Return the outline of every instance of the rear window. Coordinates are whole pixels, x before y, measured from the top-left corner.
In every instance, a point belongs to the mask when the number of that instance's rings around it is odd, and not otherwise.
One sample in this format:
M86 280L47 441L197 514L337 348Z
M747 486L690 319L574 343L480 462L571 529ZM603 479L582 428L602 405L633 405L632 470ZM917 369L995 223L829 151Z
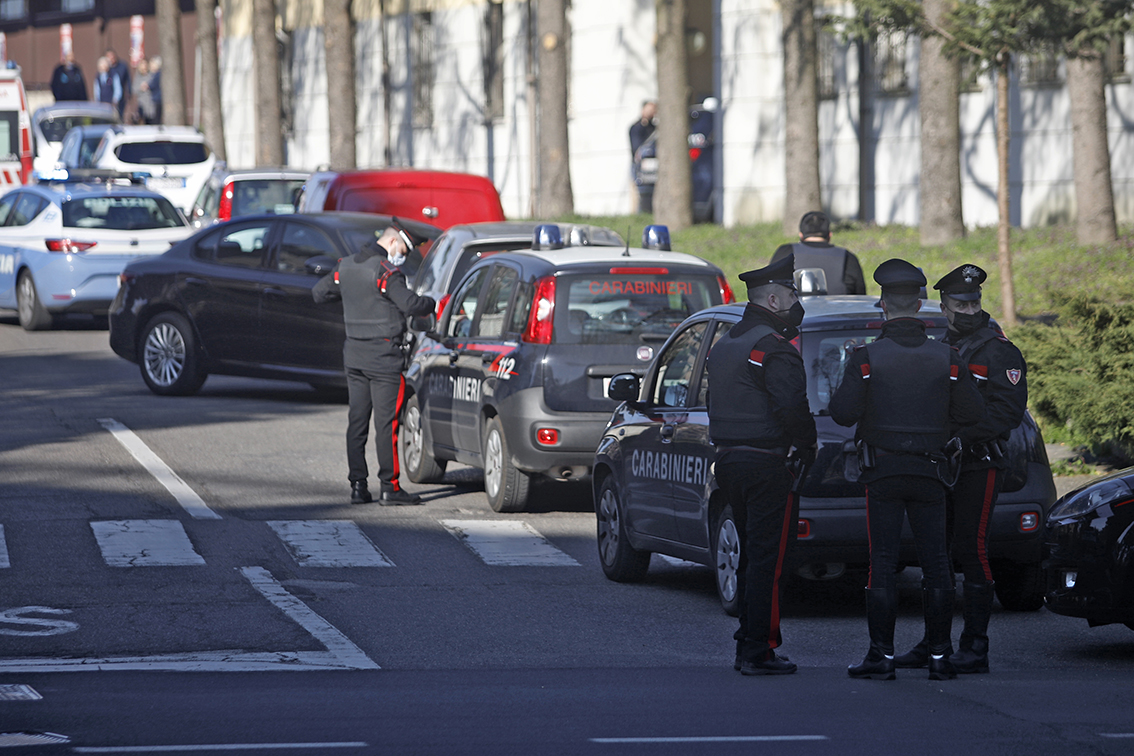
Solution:
M210 155L204 143L197 142L167 141L130 142L120 145L115 151L116 157L123 162L147 165L181 165L205 162Z
M173 206L166 198L150 197L107 196L103 197L90 197L65 201L62 206L64 227L124 230L156 229L181 227L185 224Z
M294 212L293 195L305 182L301 179L290 180L284 179L233 180L232 217L265 213L286 214Z
M116 123L116 119L109 117L92 116L88 115L84 116L72 115L74 116L59 116L46 118L39 122L40 129L48 142L61 142L68 131L74 127Z
M562 276L557 283L554 341L558 343L600 343L605 344L640 343L643 337L664 340L688 316L702 309L721 303L719 286L714 276L668 272L643 274L621 273Z

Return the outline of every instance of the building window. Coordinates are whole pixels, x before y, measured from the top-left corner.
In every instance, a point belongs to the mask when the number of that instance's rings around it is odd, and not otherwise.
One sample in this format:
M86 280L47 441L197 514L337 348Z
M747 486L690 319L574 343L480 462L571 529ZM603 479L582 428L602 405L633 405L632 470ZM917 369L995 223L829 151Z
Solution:
M1059 57L1054 44L1042 44L1032 53L1020 56L1018 63L1020 85L1036 87L1055 86L1061 84L1059 72Z
M1104 60L1107 82L1128 82L1132 79L1126 69L1125 35L1118 35L1109 41Z
M875 40L875 66L876 88L881 94L898 95L905 95L909 93L906 65L908 34L903 31L882 31Z
M841 51L838 41L823 19L817 19L816 35L818 58L817 64L818 90L819 99L835 99L838 95L838 86L836 78L836 56Z
M415 128L431 128L433 123L434 48L435 32L431 12L413 13L412 56L413 69L412 73L413 95L413 124Z
M504 115L504 85L503 58L504 8L501 0L490 0L486 6L484 25L483 71L485 87L485 117L493 119L502 119Z
M93 11L95 5L94 0L61 0L61 11L64 13L83 13Z
M18 21L27 18L27 5L26 0L0 0L0 21Z

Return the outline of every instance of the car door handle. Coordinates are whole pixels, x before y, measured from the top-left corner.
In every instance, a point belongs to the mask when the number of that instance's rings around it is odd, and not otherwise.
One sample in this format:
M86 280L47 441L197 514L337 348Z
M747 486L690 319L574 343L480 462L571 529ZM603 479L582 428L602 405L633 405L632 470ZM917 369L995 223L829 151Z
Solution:
M496 359L497 355L492 352L488 352L482 356L482 363L486 365L490 364Z
M287 292L285 290L275 287L266 287L262 290L265 295L280 296L287 296Z
M206 286L209 285L209 281L205 279L190 276L184 279L187 284Z

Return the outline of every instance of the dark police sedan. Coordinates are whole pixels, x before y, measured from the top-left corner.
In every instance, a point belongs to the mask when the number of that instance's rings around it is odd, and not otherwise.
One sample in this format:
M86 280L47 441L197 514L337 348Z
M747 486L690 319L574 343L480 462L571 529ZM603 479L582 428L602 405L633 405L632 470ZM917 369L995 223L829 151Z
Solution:
M179 243L160 256L128 265L120 276L121 285L109 312L110 346L120 356L139 365L146 385L157 395L186 395L196 392L210 373L308 382L316 386L345 386L342 362L343 328L341 303L315 304L310 289L340 259L375 241L389 223L391 217L364 213L320 213L252 216L213 226ZM417 234L434 240L442 231L428 224L402 221ZM402 268L411 276L422 258L413 254Z
M1046 602L1049 609L1059 614L1086 619L1091 627L1112 623L1123 623L1134 630L1134 468L1127 468L1102 478L1061 498L1052 508L1047 529L1048 559L1045 563L1047 578Z
M742 317L743 303L709 308L685 320L663 346L643 379L630 374L613 377L609 396L624 400L614 413L595 454L593 477L600 561L608 578L626 582L644 579L653 552L704 564L715 570L718 593L727 612L735 613L740 540L730 508L715 484L712 467L715 450L708 437L706 357L712 345ZM802 576L812 578L837 577L850 567L863 567L869 561L864 486L844 477L845 444L853 437L853 429L841 428L830 418L827 406L844 373L846 361L855 347L875 340L883 321L874 296L804 297L806 314L796 341L807 370L809 403L817 424L819 447L817 458L801 487L796 556ZM1029 415L1007 442L1009 462L1004 487L992 517L990 554L997 595L1005 609L1036 610L1044 603L1041 564L1044 518L1056 495L1040 432ZM926 302L921 315L932 338L943 338L947 324L937 302ZM907 526L902 549L902 564L916 564L916 556Z

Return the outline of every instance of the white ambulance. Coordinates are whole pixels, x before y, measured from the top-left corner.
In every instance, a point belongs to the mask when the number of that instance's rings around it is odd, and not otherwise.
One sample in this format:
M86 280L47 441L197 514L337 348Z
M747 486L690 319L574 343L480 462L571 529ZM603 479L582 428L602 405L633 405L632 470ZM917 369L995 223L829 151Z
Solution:
M15 186L26 183L31 178L34 156L32 146L31 125L26 96L19 69L0 69L0 194Z

